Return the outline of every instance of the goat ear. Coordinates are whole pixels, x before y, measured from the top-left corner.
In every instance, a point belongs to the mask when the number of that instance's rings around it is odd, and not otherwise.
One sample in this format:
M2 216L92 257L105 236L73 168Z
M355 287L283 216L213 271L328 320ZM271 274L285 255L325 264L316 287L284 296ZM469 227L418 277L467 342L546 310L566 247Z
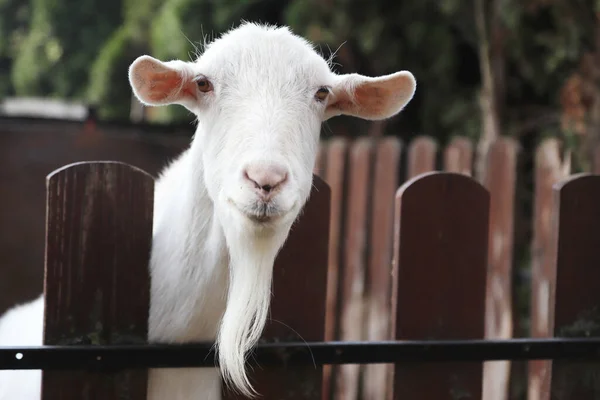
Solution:
M339 75L332 89L332 96L326 110L325 119L340 115L348 115L370 120L379 120L389 118L400 112L412 98L416 89L416 81L413 75L407 71L401 71L392 74L374 78L356 74Z
M133 91L137 98L145 105L156 106L172 104L178 104L183 105L189 108L197 98L197 88L193 78L193 72L189 66L184 61L178 61L162 62L152 57L144 55L137 58L131 65L129 69L129 81Z

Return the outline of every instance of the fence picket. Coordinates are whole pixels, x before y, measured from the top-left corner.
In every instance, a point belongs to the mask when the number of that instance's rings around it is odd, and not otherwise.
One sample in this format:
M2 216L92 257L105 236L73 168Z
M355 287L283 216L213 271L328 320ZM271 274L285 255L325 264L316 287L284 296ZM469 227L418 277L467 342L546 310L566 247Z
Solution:
M486 339L509 339L513 337L512 286L513 238L514 211L516 176L517 143L509 138L500 138L491 144L486 156L486 165L484 172L483 183L490 193L490 219L487 286L486 293ZM507 400L509 395L510 373L511 363L507 361L492 361L484 363L483 400Z
M408 150L408 157L407 180L420 174L436 170L436 161L437 143L430 136L421 136L414 139L410 144Z
M270 312L270 318L260 341L266 342L299 341L324 341L325 330L327 262L331 194L328 186L319 176L314 176L311 195L302 213L292 229L289 237L275 261L273 281L273 295ZM322 368L311 366L270 367L253 365L250 379L258 393L265 399L303 400L309 398L320 398L322 390ZM224 394L224 400L244 399L244 397L229 392Z
M482 339L484 335L484 321L488 228L489 194L486 189L474 180L461 174L433 172L410 180L400 187L396 195L396 206L394 240L393 293L396 302L393 312L395 323L394 336L399 340L448 339ZM482 363L423 363L407 365L395 364L393 399L437 400L455 397L476 399L481 397L482 387Z
M535 196L533 214L532 268L531 309L531 334L533 338L547 338L553 336L552 327L549 315L551 304L550 296L554 289L555 279L555 243L553 237L553 197L552 186L568 174L561 162L560 153L560 142L556 139L548 139L540 144L536 152L535 163ZM546 360L533 360L528 363L528 400L548 400L550 391L550 374L551 362Z
M325 179L331 189L331 205L328 262L327 291L327 305L325 329L325 337L327 341L335 340L337 336L338 325L339 275L343 241L342 237L343 227L342 223L345 206L346 193L345 191L346 163L348 144L347 140L343 138L333 138L328 144L326 160ZM327 364L323 369L323 399L329 399L332 395L332 380L333 366Z
M327 142L320 142L319 144L314 166L313 171L314 174L322 178L323 178L324 174L324 170L326 162L327 146Z
M472 176L473 156L473 147L471 142L469 139L462 137L455 137L448 145L444 151L444 171L449 172L460 173L468 176Z
M582 174L573 176L562 181L554 186L554 196L556 259L556 280L553 306L550 307L550 321L554 328L554 337L600 337L600 243L600 176L594 175ZM584 399L600 399L600 387L598 381L600 366L599 362L583 362L556 360L551 365L551 399L561 400Z
M47 232L46 239L44 345L73 344L121 344L146 342L149 305L149 277L148 266L152 236L154 179L143 171L126 164L111 162L85 162L65 166L49 175L47 181ZM106 400L115 399L142 400L146 398L147 370L131 370L122 372L46 371L42 373L42 400L90 399Z
M370 223L369 255L365 320L366 340L372 341L391 340L391 263L393 255L393 230L394 196L399 184L399 165L401 154L401 142L392 136L378 141L376 150L372 205L370 209ZM364 367L364 373L362 379L363 399L385 399L387 393L391 392L391 374L393 370L390 365L380 364L372 364Z
M340 340L347 341L363 340L364 312L364 299L368 222L368 206L371 177L371 165L373 142L367 138L362 138L353 143L349 157L349 173L348 206L346 210L346 216L347 224L345 233L343 266L341 282L341 291L342 307L340 315ZM335 400L353 400L358 398L359 392L359 383L360 365L350 364L341 366L336 372Z
M593 166L592 173L598 175L600 175L600 145L597 145L595 149L593 157Z

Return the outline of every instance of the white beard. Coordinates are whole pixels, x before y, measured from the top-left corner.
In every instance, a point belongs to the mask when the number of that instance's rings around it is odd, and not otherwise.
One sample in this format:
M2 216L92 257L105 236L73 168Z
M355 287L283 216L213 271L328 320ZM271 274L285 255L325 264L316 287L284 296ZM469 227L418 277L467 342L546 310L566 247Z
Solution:
M286 240L289 229L288 227L263 235L250 235L225 228L225 235L227 240L230 256L230 275L227 306L221 322L216 344L219 352L219 362L224 380L227 384L234 384L245 396L252 397L256 394L246 374L245 365L248 351L259 341L266 322L270 304L274 261L278 252Z

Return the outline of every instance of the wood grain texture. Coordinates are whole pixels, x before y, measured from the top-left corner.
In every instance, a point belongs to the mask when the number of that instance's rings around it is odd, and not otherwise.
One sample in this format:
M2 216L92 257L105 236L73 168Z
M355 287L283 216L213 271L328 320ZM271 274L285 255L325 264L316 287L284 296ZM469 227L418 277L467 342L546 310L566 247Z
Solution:
M345 341L363 340L364 318L364 303L367 256L369 205L370 193L372 189L371 180L372 157L374 145L372 140L368 138L361 138L353 143L349 156L349 173L348 204L346 211L346 222L344 237L344 250L343 269L341 275L341 281L340 340ZM335 400L356 400L359 395L359 381L360 365L348 364L336 368Z
M69 165L52 173L47 180L47 224L44 292L46 300L44 320L44 345L56 345L145 343L147 338L147 324L149 308L149 275L148 266L152 237L154 179L143 171L126 164L111 162L85 162ZM116 372L65 372L47 371L43 373L43 400L75 399L92 400L114 400L118 399L141 400L146 398L147 374L145 370Z
M313 176L313 187L311 195L302 213L292 228L290 235L275 261L273 283L273 295L271 303L270 317L260 342L305 341L324 341L325 332L327 261L331 197L330 190L326 183L317 176ZM268 367L251 362L250 380L263 399L292 400L319 399L322 392L323 368L312 366ZM223 400L242 399L246 397L226 392Z
M394 237L393 295L397 300L393 311L395 320L394 336L398 340L482 339L484 335L484 321L488 228L489 192L474 180L461 174L432 172L406 182L397 192ZM448 400L459 398L480 399L482 390L482 363L425 363L405 365L395 364L393 399Z
M551 307L550 322L554 325L554 337L600 337L600 175L578 174L564 180L554 186L554 202L556 257L556 281L553 306ZM551 393L549 398L553 400L600 399L600 362L579 362L561 361L552 361L551 376Z
M554 229L553 192L552 187L561 180L566 177L569 172L562 165L560 154L560 142L556 139L547 139L540 144L536 152L535 163L535 185L533 217L532 266L531 309L531 337L536 338L547 338L553 336L553 328L550 317L550 312L553 302L551 295L554 291L556 279L556 246ZM550 384L551 362L547 360L533 360L528 363L528 400L549 400Z
M98 160L114 160L137 166L155 176L169 160L181 153L189 144L189 136L182 136L181 127L174 127L163 135L157 127L136 125L122 126L100 123L96 131L87 133L81 123L62 120L34 119L4 119L0 124L0 224L0 252L2 264L0 271L0 314L12 305L36 298L43 290L46 224L46 178L52 171L74 162Z
M517 143L510 138L500 138L491 144L486 155L485 175L483 179L483 183L490 193L490 218L487 285L486 296L486 314L485 337L489 339L509 339L513 337L512 272L513 259L514 217L515 189L516 185ZM509 396L510 375L511 363L507 361L493 361L484 363L484 388L482 400L508 400Z
M399 185L399 177L401 153L401 143L396 137L388 137L378 141L376 146L372 198L370 210L369 245L366 286L365 322L366 340L371 341L391 340L391 305L393 244L394 208L394 198ZM392 370L391 365L379 364L371 364L363 366L362 383L362 399L385 399L386 395L391 389Z
M331 203L328 260L327 295L326 305L327 304L325 331L325 337L327 341L336 340L339 329L339 314L338 310L339 292L339 278L343 247L343 231L344 211L347 200L346 185L348 142L345 138L334 138L329 141L327 150L325 180L331 189ZM326 364L323 368L323 399L329 399L332 395L332 377L334 366Z

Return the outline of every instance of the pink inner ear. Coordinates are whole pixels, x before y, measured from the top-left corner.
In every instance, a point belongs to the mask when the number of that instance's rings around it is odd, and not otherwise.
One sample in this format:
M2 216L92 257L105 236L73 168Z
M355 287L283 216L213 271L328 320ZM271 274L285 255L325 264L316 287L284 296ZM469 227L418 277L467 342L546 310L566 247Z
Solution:
M146 102L157 104L166 104L179 101L185 98L190 99L196 99L195 83L190 79L185 82L182 81L185 75L180 71L149 61L144 60L138 64L133 76L140 95Z
M169 71L165 72L152 72L149 79L150 85L148 93L149 98L154 102L176 101L184 97L188 97L196 99L196 94L194 88L193 82L189 81L183 84L181 74L177 71Z
M337 109L352 115L366 114L371 115L378 115L385 111L388 104L386 100L389 90L373 82L363 82L355 87L353 99L350 94L345 90L338 93L335 102L328 106L332 109Z
M368 113L378 115L384 113L389 103L385 101L387 100L389 95L389 90L383 87L377 86L377 83L366 83L357 87L355 91L355 98L359 108L368 110Z
M152 72L152 71L147 74L147 83L149 84L146 89L146 94L149 100L153 102L161 102L168 100L169 96L172 96L177 89L181 86L181 77L176 71L160 72Z

